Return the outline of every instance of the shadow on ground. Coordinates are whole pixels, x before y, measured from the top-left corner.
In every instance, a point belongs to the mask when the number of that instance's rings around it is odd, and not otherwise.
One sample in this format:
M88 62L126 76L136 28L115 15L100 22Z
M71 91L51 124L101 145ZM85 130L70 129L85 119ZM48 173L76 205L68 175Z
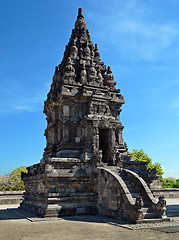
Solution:
M26 219L23 215L17 214L14 212L8 209L4 209L0 210L0 220L9 220L22 219Z
M61 218L65 220L76 221L90 222L101 223L107 223L109 220L109 218L100 216L98 215L78 215L76 216L69 216L63 217Z
M98 215L83 215L69 216L58 218L43 218L28 212L22 210L18 208L9 208L5 209L0 209L0 220L8 220L23 219L27 219L33 222L36 221L41 221L58 220L62 219L66 220L75 221L91 222L98 223L105 223L109 221L109 219L105 217L102 217ZM175 205L171 204L173 205L167 205L167 209L166 213L168 217L179 217L179 204Z
M167 209L166 213L168 217L179 217L179 205L167 205Z
M90 222L99 223L103 223L107 222L107 218L104 218L100 216L96 215L84 215L72 216L68 216L60 218L44 218L39 216L32 213L27 212L22 210L18 208L10 208L8 209L1 209L0 212L0 220L9 220L22 219L26 219L32 222L39 221L63 220L74 221Z

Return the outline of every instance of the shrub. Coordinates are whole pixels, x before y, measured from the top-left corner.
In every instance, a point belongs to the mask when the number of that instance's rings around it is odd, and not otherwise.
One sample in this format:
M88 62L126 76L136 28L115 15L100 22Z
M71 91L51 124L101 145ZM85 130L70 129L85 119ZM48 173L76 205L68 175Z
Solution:
M166 188L179 188L179 179L178 179L171 177L167 177L169 178L165 178L161 179L163 180L163 187Z
M22 166L12 171L9 175L9 176L0 177L0 191L12 191L25 190L25 187L23 181L21 179L21 172L27 172L27 170L25 166Z
M157 163L152 163L152 159L145 153L143 149L138 150L134 149L133 148L133 152L130 153L136 162L137 161L143 161L148 163L147 165L147 169L150 173L154 168L156 170L156 174L159 175L160 180L162 180L163 173L164 175L163 169L160 163L156 162Z

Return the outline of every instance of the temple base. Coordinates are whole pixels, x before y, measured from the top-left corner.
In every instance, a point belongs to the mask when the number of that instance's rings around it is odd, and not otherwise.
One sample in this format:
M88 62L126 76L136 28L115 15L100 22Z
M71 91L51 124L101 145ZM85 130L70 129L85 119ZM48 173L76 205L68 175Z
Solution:
M26 191L24 195L24 199L21 204L20 208L38 215L42 217L60 217L74 215L94 215L98 214L121 219L127 219L131 221L141 220L145 218L145 216L154 218L161 217L164 211L157 203L145 181L139 177L139 174L147 175L147 171L144 171L145 164L141 162L137 164L136 162L132 161L125 164L127 168L122 168L118 166L108 166L104 163L101 163L95 166L89 161L83 161L77 158L51 158L41 161L41 163L28 167L28 173L23 173L22 178L26 187ZM144 211L136 199L140 196L146 201L144 205L149 207ZM138 173L134 172L128 169L133 167ZM150 214L145 212L150 210Z

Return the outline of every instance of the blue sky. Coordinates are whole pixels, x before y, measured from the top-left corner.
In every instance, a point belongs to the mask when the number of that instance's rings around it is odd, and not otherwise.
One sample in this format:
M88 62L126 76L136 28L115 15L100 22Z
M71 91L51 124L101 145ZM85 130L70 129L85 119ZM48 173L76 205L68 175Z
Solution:
M122 107L121 120L125 128L123 136L128 145L129 150L142 148L154 161L162 164L166 177L172 176L179 178L179 66L179 17L178 13L179 5L179 0L152 0L148 1L136 0L99 0L93 1L79 0L75 1L39 0L15 0L1 1L0 16L0 101L0 150L0 175L6 174L15 168L24 165L28 166L39 162L42 157L45 142L44 131L46 127L46 121L43 112L43 103L49 90L55 66L61 62L66 45L70 37L77 15L78 8L82 7L85 18L93 44L97 43L101 56L102 61L111 66L118 88L120 88L126 102Z

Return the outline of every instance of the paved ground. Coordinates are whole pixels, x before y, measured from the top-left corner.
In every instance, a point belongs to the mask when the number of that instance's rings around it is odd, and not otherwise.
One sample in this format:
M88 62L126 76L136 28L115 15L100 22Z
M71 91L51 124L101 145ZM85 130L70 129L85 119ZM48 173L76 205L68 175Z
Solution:
M44 240L49 239L57 240L55 239L65 240L69 239L70 240L108 240L106 239L118 240L122 239L129 240L147 240L151 239L174 240L179 240L179 232L175 233L167 233L154 230L150 229L146 229L130 230L120 226L114 226L94 218L84 219L86 218L72 218L50 221L39 221L31 222L25 218L20 215L15 214L14 212L7 209L7 208L13 208L18 206L16 205L0 205L0 240ZM168 207L168 213L173 214L178 218L179 216L179 199L167 199Z
M172 199L166 199L167 203L167 215L170 217L174 216L179 217L179 198L172 198L174 199L170 198Z

